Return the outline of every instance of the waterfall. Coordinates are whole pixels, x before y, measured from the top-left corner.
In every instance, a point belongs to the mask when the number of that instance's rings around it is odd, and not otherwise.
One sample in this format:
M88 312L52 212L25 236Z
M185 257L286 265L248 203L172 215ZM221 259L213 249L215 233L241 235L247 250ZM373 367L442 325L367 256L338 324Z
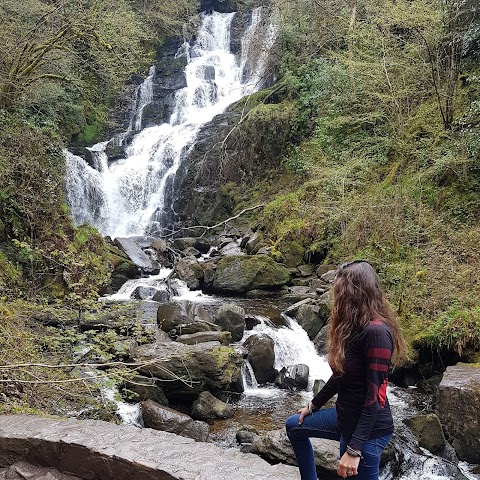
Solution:
M248 337L255 335L261 332L269 336L274 341L275 359L274 368L280 371L283 367L298 364L306 364L309 368L309 390L311 391L315 379L328 380L331 374L331 370L326 360L322 357L318 355L313 344L304 329L295 321L284 314L284 319L286 323L286 327L278 327L273 324L269 318L261 316L254 316L260 323L251 330L246 331L241 342L243 344ZM246 365L242 371L243 377L243 383L247 386L246 393L251 389L257 390L257 385L253 385L249 377L254 372L250 372L249 365Z
M242 38L243 58L237 59L230 51L230 38L231 24L235 14L203 14L195 44L185 43L176 55L186 57L187 65L185 69L186 87L176 91L172 115L169 122L141 130L143 110L152 101L155 67L151 67L148 77L137 90L135 101L136 105L127 131L106 142L99 143L89 149L92 155L93 168L81 158L66 152L67 172L66 186L68 201L76 224L87 222L95 226L103 235L118 236L142 235L147 232L161 230L162 212L171 206L165 204L165 196L181 163L186 157L193 146L200 128L233 103L248 94L258 90L267 65L267 53L273 41L275 30L262 22L263 9L259 8L252 13L252 22ZM109 163L106 152L107 146L121 145L132 133L134 137L124 153L126 157ZM257 53L255 62L246 60L252 50Z

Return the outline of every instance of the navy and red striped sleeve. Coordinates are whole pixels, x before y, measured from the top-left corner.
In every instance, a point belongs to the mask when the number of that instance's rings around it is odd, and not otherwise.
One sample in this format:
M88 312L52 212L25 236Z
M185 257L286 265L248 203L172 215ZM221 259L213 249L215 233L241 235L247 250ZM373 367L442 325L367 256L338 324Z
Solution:
M393 339L390 331L382 321L372 321L365 329L365 333L362 340L362 351L366 369L367 383L367 391L361 414L358 423L350 441L349 446L356 450L362 450L363 444L367 441L372 430L375 425L379 412L385 407L386 401L386 392L388 380L388 374L391 363L391 358L393 350Z

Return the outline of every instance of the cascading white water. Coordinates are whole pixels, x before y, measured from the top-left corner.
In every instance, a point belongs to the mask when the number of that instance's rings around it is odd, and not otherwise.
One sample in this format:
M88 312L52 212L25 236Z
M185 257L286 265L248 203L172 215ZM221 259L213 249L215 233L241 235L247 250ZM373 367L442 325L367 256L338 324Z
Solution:
M230 51L230 32L232 20L235 14L221 14L216 12L203 16L195 45L184 44L178 55L185 55L187 59L185 73L187 86L176 92L174 108L169 123L147 128L136 134L126 151L127 157L109 164L105 151L108 141L91 147L94 168L90 167L83 159L67 152L67 196L76 224L87 222L95 226L102 234L114 237L121 236L142 235L158 221L164 208L165 191L182 161L190 150L201 127L243 96L258 89L266 67L266 54L275 36L273 27L264 28L261 21L263 9L256 9L252 15L252 24L242 39L242 47L246 56L255 41L259 53L254 65L244 60L238 61ZM152 98L152 88L155 71L152 66L148 77L137 92L136 111L130 122L129 131L112 139L112 144L117 145L122 143L127 134L141 127L143 110Z
M246 330L241 344L249 337L261 333L267 334L274 341L275 359L274 368L280 371L283 367L298 364L306 364L309 368L309 391L313 386L314 380L319 379L327 381L331 374L331 370L326 360L317 353L313 344L309 338L305 330L295 321L287 316L283 316L288 326L279 328L273 324L268 317L255 316L261 322L251 330ZM251 373L247 369L242 372L244 375L244 384L246 393L258 393L258 385L255 384L245 376Z

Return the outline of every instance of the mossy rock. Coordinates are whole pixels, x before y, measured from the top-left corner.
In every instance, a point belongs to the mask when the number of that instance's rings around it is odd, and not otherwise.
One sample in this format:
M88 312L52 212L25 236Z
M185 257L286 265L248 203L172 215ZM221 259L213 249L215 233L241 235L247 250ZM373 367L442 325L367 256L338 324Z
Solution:
M277 264L273 259L264 255L258 255L256 256L237 256L225 257L218 262L213 285L214 290L235 293L243 293L251 290L262 289L277 289L286 284L290 278L290 274L287 268L282 265Z

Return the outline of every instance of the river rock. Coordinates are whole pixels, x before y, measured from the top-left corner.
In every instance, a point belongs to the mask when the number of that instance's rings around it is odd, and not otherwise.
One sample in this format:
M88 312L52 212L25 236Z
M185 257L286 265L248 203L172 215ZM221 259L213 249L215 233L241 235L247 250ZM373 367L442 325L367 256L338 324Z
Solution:
M449 439L455 449L459 458L471 463L480 463L480 424L479 420L480 402L480 369L479 365L463 364L447 367L437 392L437 412L441 422L445 429Z
M207 254L210 250L211 246L211 244L207 239L203 238L196 238L193 247L203 254Z
M242 339L245 328L245 310L240 306L233 304L228 304L220 306L216 313L216 322L222 329L231 333L232 342L237 342Z
M307 277L311 276L314 272L315 271L313 265L309 264L304 264L297 267L301 277Z
M157 289L155 287L139 286L134 290L132 294L133 298L140 300L143 300L152 299L155 294L157 293Z
M260 333L248 337L244 344L248 351L248 360L251 365L258 383L261 384L274 381L275 376L277 372L274 368L275 357L274 342L272 338L265 334Z
M298 468L284 465L271 465L257 456L219 447L210 443L196 442L192 439L178 436L171 433L93 420L58 419L46 418L30 415L1 415L0 420L0 454L1 464L6 467L19 461L51 466L63 472L73 472L83 479L96 480L190 480L194 479L223 480L299 480Z
M295 317L298 310L302 305L308 305L312 304L312 299L308 298L299 301L288 307L283 313L288 316L291 317Z
M155 262L143 251L135 240L131 238L122 238L118 237L114 240L114 244L124 252L133 263L143 271L148 274L158 274L160 269L160 268L157 262Z
M298 364L296 365L292 365L282 368L278 374L275 380L275 385L282 389L295 390L302 390L306 389L308 385L309 369L308 365L302 364Z
M239 382L241 378L241 368L243 361L242 355L234 347L221 346L212 342L193 345L187 345L176 342L170 343L158 343L139 346L132 351L133 362L142 364L137 371L143 375L152 376L164 381L162 387L168 399L178 401L194 401L203 390L211 391L214 395L220 395L233 383Z
M241 250L240 246L235 242L230 242L225 245L221 247L219 251L220 255L225 256L239 256L246 255Z
M248 240L245 245L245 249L247 253L251 255L257 253L257 252L261 246L264 240L263 234L259 231L257 230Z
M407 419L403 422L410 428L417 439L420 446L434 453L445 446L445 440L439 418L434 413L425 415L421 415Z
M336 270L330 270L320 276L320 278L326 282L327 283L333 283L334 280L336 275Z
M125 388L135 393L138 396L133 400L138 400L142 401L151 400L161 405L168 406L168 401L162 389L158 385L155 378L137 375L130 380L127 380L125 384Z
M316 379L314 382L314 383L312 391L313 396L317 395L321 389L325 386L326 382L324 380L320 379Z
M160 303L167 303L169 302L171 297L170 292L166 287L161 289L157 287L155 292L152 298L153 301Z
M195 322L193 318L189 315L189 310L187 302L180 302L178 303L172 302L165 304L159 305L157 312L157 321L159 328L165 332L169 332L173 329L182 324L184 325Z
M327 346L328 338L328 324L324 326L323 326L321 330L319 332L315 337L313 341L313 343L317 351L320 355L327 355L328 353L328 344Z
M184 253L186 257L192 257L199 258L203 255L202 254L200 251L193 247L187 247L189 248L185 249Z
M235 414L232 406L220 400L207 391L200 393L200 394L197 400L193 404L191 413L193 418L199 420L210 421L216 419L226 419L231 417Z
M175 249L182 251L186 250L188 248L194 247L196 240L196 238L192 237L185 237L181 238L178 238L173 241L173 245Z
M191 256L180 259L175 266L175 272L177 277L181 280L186 282L189 289L194 290L199 289L200 285L200 282L203 278L203 270L199 265L197 260L194 256Z
M299 306L295 316L297 322L306 332L312 341L320 331L321 329L326 323L328 319L329 311L328 307L324 304L317 305L311 304L306 304Z
M192 438L197 441L203 442L207 440L209 431L209 427L205 422L195 421L190 417L167 407L160 405L151 400L142 402L142 410L144 423L145 427L172 433L185 437Z
M284 429L268 432L255 439L250 448L250 452L258 454L270 461L286 463L293 465L297 465L296 458L288 438ZM339 442L325 439L311 438L312 446L314 451L315 463L317 467L320 467L330 472L336 472L339 455Z
M188 334L182 334L176 338L176 341L182 343L186 344L193 345L200 343L212 342L213 341L218 342L222 345L229 345L231 342L231 333L227 331L207 331L203 332L199 332ZM192 324L192 326L197 324L198 323Z
M219 326L212 323L199 320L193 321L195 322L184 324L180 324L168 332L172 336L184 336L193 335L201 333L220 333L221 329ZM219 337L208 341L220 341ZM231 337L230 332L224 332L229 334L229 338ZM188 342L181 342L184 343L190 343Z
M234 256L222 258L217 265L213 286L214 290L235 293L243 293L253 289L278 288L287 283L290 277L288 270L284 267L274 262L271 258L264 255L259 255L255 256Z

